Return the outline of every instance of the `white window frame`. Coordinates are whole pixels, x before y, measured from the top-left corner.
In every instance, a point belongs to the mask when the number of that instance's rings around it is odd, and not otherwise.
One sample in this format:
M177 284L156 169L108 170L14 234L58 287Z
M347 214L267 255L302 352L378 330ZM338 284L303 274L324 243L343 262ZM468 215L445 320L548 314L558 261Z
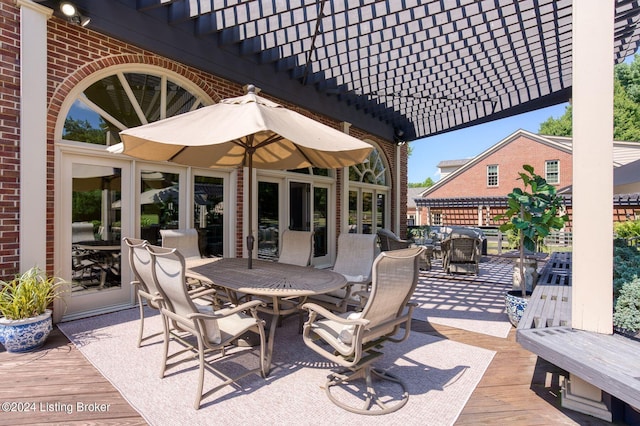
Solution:
M490 164L492 165L487 165L487 179L486 181L487 187L498 187L499 185L499 165L495 164ZM495 167L495 180L496 180L495 184L491 184L490 179L493 176L490 174L493 167Z
M560 161L556 159L554 160L546 160L545 163L545 180L550 184L556 185L560 183ZM557 166L556 175L557 176L556 181L553 181L549 179L549 165L554 162Z

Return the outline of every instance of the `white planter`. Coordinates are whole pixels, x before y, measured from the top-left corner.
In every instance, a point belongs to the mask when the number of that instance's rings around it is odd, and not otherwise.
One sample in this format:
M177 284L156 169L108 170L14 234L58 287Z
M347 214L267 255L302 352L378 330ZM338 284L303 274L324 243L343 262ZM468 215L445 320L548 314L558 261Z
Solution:
M10 320L3 317L0 320L0 342L8 352L26 352L37 348L43 345L52 329L52 325L51 310L46 310L45 313L35 317L18 320Z
M532 292L534 286L538 279L537 264L537 259L530 259L524 258L524 276L526 287L526 292ZM521 291L522 287L521 284L520 263L520 259L516 259L515 262L513 272L513 284L512 291L517 291L515 290Z

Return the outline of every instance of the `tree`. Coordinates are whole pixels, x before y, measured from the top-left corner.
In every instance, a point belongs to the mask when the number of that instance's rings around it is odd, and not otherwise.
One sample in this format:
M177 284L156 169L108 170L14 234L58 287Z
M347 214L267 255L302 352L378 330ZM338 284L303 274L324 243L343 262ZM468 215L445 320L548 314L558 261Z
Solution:
M629 64L624 63L616 65L614 69L614 128L613 139L627 141L640 141L640 55L636 54L633 61ZM572 109L569 105L562 116L556 119L551 117L541 124L539 130L540 134L559 136L572 136Z
M417 183L408 183L408 187L410 188L421 187L428 187L426 188L433 186L434 184L433 180L429 177L425 179L425 181Z
M67 118L64 125L64 138L68 140L72 140L102 145L106 144L106 123L101 118L100 123L100 129L93 128L90 122L86 120Z
M569 219L563 208L563 198L557 194L555 187L547 182L542 176L536 174L532 165L523 165L524 172L520 172L518 180L523 181L523 188L516 187L508 195L508 209L502 214L495 216L494 220L499 221L507 219L499 228L501 232L512 231L518 233L519 243L519 266L522 297L526 297L526 289L524 269L525 251L536 252L541 241L553 230L560 230ZM535 281L531 284L535 286Z
M541 124L538 133L546 135L559 136L572 136L572 109L571 105L566 107L565 112L562 116L556 119L550 117L545 121Z

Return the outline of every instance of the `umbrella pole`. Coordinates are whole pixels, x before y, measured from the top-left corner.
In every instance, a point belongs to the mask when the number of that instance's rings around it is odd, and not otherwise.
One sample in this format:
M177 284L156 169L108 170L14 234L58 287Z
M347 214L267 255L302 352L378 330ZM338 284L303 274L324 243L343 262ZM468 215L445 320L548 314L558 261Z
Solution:
M252 230L252 201L253 173L252 174L253 166L253 155L254 149L249 148L248 151L248 198L249 196L248 203L248 227L249 233L246 238L246 241L248 253L248 269L252 269L252 254L254 243L254 238Z

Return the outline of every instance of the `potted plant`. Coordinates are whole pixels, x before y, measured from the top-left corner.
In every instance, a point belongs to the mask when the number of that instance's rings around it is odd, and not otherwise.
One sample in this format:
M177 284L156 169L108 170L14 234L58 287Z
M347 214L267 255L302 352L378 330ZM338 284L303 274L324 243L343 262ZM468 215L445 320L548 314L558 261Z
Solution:
M0 281L0 342L8 352L26 352L43 345L52 328L51 311L49 307L54 300L60 297L65 283L57 277L48 276L36 266L21 274L8 282Z
M537 251L538 246L547 235L553 230L560 230L569 219L567 213L563 214L562 197L558 195L554 186L550 184L542 177L536 174L533 167L527 164L523 165L524 172L520 172L518 180L522 180L525 188L514 188L512 192L508 194L508 207L505 213L495 216L495 220L508 220L499 228L503 233L511 230L517 234L519 243L519 254L516 264L517 276L514 272L514 284L514 289L505 295L505 302L511 323L516 326L524 311L527 301L527 294L531 294L536 283L537 273L537 264L535 257L527 256L527 251L533 253ZM524 273L529 268L529 274Z

